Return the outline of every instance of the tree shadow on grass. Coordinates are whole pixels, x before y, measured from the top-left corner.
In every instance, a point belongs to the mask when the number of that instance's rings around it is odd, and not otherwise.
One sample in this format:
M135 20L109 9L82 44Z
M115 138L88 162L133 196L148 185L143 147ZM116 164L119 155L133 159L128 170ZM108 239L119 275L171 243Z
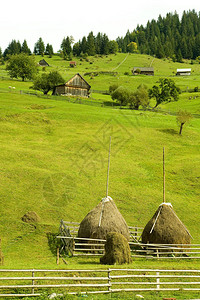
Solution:
M103 104L103 106L115 107L119 107L120 105L120 104L113 102L108 101L104 101Z
M164 133L174 135L178 135L178 131L173 129L159 129L159 131Z

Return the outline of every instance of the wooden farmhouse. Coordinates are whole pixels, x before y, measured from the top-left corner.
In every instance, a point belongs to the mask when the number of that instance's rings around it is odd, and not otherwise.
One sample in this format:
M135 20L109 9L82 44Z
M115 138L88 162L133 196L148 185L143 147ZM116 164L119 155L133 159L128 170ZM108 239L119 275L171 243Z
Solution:
M177 69L176 75L179 76L186 76L184 75L188 76L191 75L191 68L187 68L189 69Z
M39 65L41 66L45 66L43 67L48 66L50 65L45 61L47 60L43 59L39 61Z
M53 94L56 95L60 95L69 96L67 95L84 97L89 97L90 91L91 86L87 83L85 79L78 73L74 76L64 84L56 86L54 89Z
M148 67L134 67L132 73L133 71L133 75L140 75L138 74L145 75L152 75L153 77L154 73L154 69L151 67L146 68Z

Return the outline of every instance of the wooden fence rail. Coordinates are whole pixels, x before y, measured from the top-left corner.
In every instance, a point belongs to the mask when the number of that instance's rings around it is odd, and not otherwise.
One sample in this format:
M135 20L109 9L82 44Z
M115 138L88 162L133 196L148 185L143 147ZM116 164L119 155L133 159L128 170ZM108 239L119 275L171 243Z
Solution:
M54 292L74 294L89 294L121 292L156 291L189 291L193 292L200 291L200 270L171 270L149 269L120 269L108 268L110 269L88 270L7 270L0 270L0 297L20 297L39 296L45 289L50 294Z
M158 259L200 259L200 244L193 244L189 245L187 244L146 244L138 242L129 242L130 247L131 251L131 256L135 258ZM67 249L71 254L73 256L102 256L104 253L105 244L106 240L100 239L82 238L66 236L57 236L58 239L69 241L64 244L69 245Z

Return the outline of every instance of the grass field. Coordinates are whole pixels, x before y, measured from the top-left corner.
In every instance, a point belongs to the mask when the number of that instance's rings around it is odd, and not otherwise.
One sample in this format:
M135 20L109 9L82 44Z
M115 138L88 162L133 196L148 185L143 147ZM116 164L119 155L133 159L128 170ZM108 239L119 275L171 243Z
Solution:
M200 243L199 231L200 157L199 151L200 129L200 119L194 116L189 125L184 127L182 136L178 135L178 128L175 117L167 112L176 112L181 108L196 114L200 113L199 93L181 93L179 101L160 106L164 113L159 112L113 108L105 105L101 107L102 103L111 101L110 96L96 93L92 94L91 105L71 103L62 98L47 98L21 94L19 90L28 91L32 83L9 79L3 66L0 71L0 76L5 77L0 82L0 192L0 209L1 213L0 234L5 264L0 268L101 268L98 258L67 258L68 266L62 264L56 267L56 257L50 250L47 237L48 233L57 233L60 220L79 221L105 196L109 137L112 136L111 166L110 175L109 194L113 199L129 225L145 226L162 201L162 150L165 146L166 158L166 201L171 202L177 214L188 228L193 238L193 243ZM86 80L91 84L93 90L107 90L110 84L117 81L133 89L142 82L150 86L156 82L160 76L172 76L177 67L186 68L189 64L180 64L159 60L143 55L129 55L123 64L117 69L118 75L99 75L93 78L86 76ZM76 69L69 68L68 63L56 56L51 59L45 58L51 66L49 70L58 69L67 80L75 73L102 71L112 71L126 57L125 53L104 58L91 58L91 62L79 61ZM200 268L199 261L156 261L136 260L129 267L168 268ZM182 89L193 88L199 84L199 64L191 65L193 71L192 76L185 78L174 78ZM124 72L135 66L149 66L151 61L158 75L152 77L124 75ZM22 222L21 217L28 211L34 211L40 216L40 221L36 226ZM15 92L9 92L8 86L16 86Z

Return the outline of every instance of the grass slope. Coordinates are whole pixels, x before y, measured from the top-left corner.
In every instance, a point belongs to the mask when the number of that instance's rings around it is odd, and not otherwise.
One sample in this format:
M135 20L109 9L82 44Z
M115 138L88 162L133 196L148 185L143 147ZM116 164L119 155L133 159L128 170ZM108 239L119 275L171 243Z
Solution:
M4 268L55 268L55 257L50 250L47 237L48 233L57 232L60 219L75 221L81 221L86 214L105 196L107 163L109 136L112 135L112 149L109 194L114 200L129 225L145 225L162 201L162 147L166 148L166 201L171 202L177 214L190 231L194 239L194 243L200 243L198 231L198 222L200 210L198 200L200 190L199 185L199 168L200 158L199 154L200 122L199 118L193 118L189 126L183 128L183 136L179 136L175 116L152 112L132 111L77 104L59 100L47 99L7 92L9 85L15 86L19 89L25 89L31 86L30 82L11 81L8 79L0 81L0 142L1 146L0 157L0 188L1 192L0 203L1 217L0 234L5 261ZM180 107L186 108L195 113L199 112L198 99L189 100L183 95L179 102L166 104L165 108L175 111ZM86 260L71 258L69 262L69 267L99 267L97 258ZM36 226L23 223L20 218L29 210L35 211L40 216L41 222ZM116 80L114 76L100 75L90 82L96 82L93 87L105 90L109 85L109 81ZM171 262L159 262L159 267L172 267L176 266L192 268L199 267L199 263ZM56 68L64 70L63 61L55 57L50 62ZM124 56L112 56L109 70L113 69ZM156 262L133 262L133 266L139 266L158 267ZM137 65L141 65L143 57L145 61L144 66L150 59L146 56L137 56L130 55L125 62L131 57L138 57ZM108 70L101 57L90 66L99 63L99 68ZM120 78L128 78L131 82L135 77L121 75L126 68L120 70ZM157 79L148 77L140 76L140 80L151 81ZM68 68L66 72L66 77L75 71ZM89 63L84 61L80 68L85 68ZM160 75L165 73L164 66ZM169 64L161 60L160 64Z

